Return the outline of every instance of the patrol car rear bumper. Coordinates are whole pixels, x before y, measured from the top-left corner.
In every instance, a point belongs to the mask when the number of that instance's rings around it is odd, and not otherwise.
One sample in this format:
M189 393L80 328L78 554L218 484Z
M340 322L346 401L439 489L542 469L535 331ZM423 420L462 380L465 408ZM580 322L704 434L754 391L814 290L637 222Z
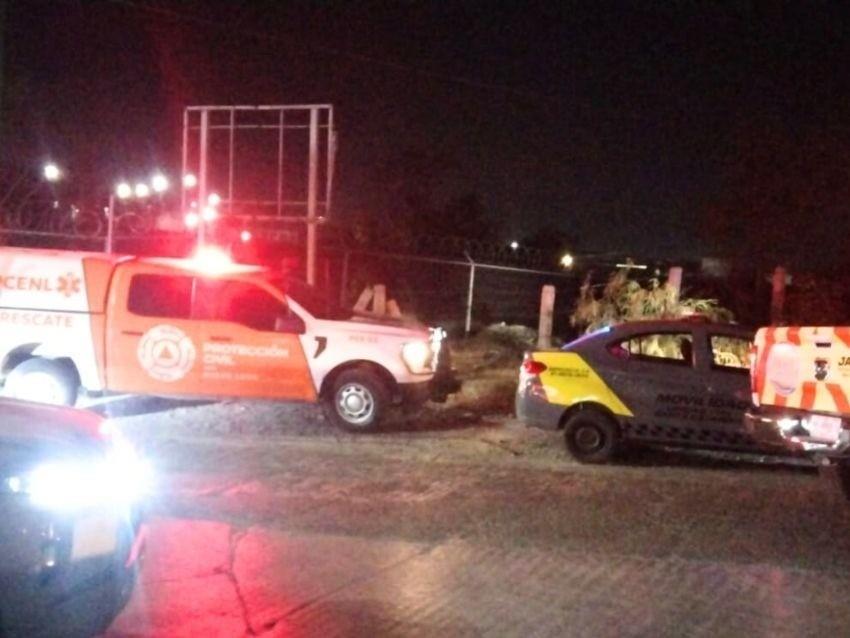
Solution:
M518 388L515 399L515 411L517 418L527 424L544 429L558 429L564 411L564 406L553 404L539 394L544 390L530 380Z
M744 414L744 427L760 446L782 453L807 454L811 456L830 458L850 458L850 430L841 429L837 439L833 441L818 440L812 437L806 426L812 413L785 408L775 408L763 406L759 408L752 408ZM844 428L848 425L845 420Z

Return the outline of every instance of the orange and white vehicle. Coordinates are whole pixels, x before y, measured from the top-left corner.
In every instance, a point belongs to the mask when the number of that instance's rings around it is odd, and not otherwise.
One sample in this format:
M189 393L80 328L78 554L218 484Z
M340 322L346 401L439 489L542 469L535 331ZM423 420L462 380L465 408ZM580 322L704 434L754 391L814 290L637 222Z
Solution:
M89 253L0 247L0 376L3 396L71 405L83 394L123 393L177 397L234 397L326 403L328 416L338 425L356 430L374 428L390 403L420 403L432 396L440 352L439 338L423 326L334 315L307 301L300 302L270 272L258 267L234 264L221 253L201 252L192 259L147 258Z
M762 443L785 451L805 452L826 460L850 456L850 327L771 327L760 329L756 334L751 359L752 407L745 416L748 429Z

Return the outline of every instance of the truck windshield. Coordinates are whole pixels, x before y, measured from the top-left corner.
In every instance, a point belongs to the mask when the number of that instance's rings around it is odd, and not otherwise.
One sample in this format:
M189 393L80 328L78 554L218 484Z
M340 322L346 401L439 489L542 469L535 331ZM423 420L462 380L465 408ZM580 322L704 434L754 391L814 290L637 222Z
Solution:
M332 299L330 294L326 294L318 288L309 285L302 281L289 278L276 278L270 282L284 292L316 318L328 320L344 320L352 318L352 312L339 306L339 304Z

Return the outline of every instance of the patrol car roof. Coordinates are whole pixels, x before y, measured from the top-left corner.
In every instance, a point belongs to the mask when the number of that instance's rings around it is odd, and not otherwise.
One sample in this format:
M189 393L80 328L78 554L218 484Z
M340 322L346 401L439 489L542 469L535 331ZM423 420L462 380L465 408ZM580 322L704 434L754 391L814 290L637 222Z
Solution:
M688 317L677 319L658 319L631 321L611 326L607 332L625 332L661 330L663 331L688 329L696 327L703 326L715 331L727 332L731 334L754 334L754 329L738 324L723 322L716 322L701 316L697 317Z

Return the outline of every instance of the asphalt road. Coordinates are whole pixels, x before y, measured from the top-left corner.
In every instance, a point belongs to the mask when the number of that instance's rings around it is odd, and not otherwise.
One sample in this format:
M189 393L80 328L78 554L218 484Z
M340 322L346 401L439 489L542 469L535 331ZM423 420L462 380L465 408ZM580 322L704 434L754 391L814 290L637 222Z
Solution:
M850 578L850 508L811 470L674 454L643 454L617 466L585 467L568 460L557 436L530 430L509 420L446 424L439 428L353 437L317 425L292 428L256 427L238 435L226 424L280 422L281 415L262 407L203 406L121 420L127 431L144 445L157 466L158 484L152 503L148 549L139 585L127 609L115 621L107 636L628 636L739 635L762 636L844 635L850 616L845 600Z

